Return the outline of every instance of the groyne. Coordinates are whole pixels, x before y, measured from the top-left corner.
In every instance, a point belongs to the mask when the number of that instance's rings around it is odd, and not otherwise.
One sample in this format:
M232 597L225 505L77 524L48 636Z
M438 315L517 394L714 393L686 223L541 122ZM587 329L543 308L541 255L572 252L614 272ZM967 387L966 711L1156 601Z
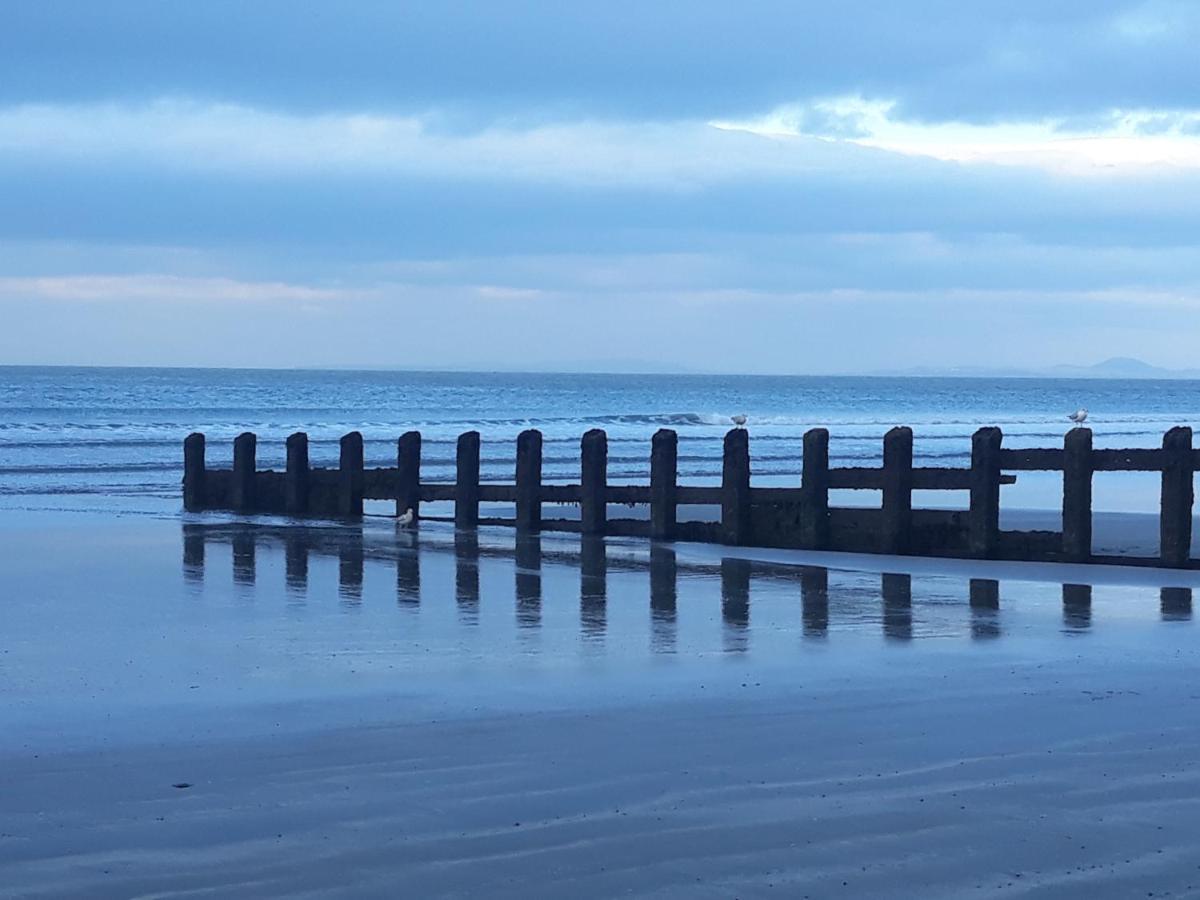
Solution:
M804 433L801 449L802 475L798 487L753 486L749 430L737 428L725 434L720 486L684 485L678 479L678 435L670 429L658 430L649 444L649 484L609 484L606 432L595 428L581 436L579 483L545 484L542 478L542 434L528 429L517 437L514 479L508 483L485 483L480 480L481 435L473 430L458 437L454 482L431 482L421 479L421 433L412 430L398 438L395 467L365 468L362 433L353 432L342 437L337 469L310 466L307 435L298 432L287 439L286 468L281 472L257 469L257 436L247 432L234 439L231 469L208 468L205 435L194 432L184 440L184 506L189 511L220 509L249 514L360 518L367 500L393 501L397 516L410 512L419 523L422 504L452 502L456 528L506 524L522 532L576 531L588 536L623 535L764 547L990 559L1136 564L1188 568L1197 564L1191 557L1194 473L1200 468L1200 452L1192 448L1192 429L1177 426L1164 434L1161 448L1096 449L1090 428L1068 430L1060 448L1008 449L998 427L981 428L973 434L970 467L921 467L913 465L913 430L899 426L884 434L880 467L831 467L828 429L816 428ZM1095 472L1151 471L1161 474L1159 553L1156 557L1097 556L1092 547L1092 485ZM1062 527L1056 531L1001 530L1000 489L1023 471L1062 472ZM963 510L914 508L913 491L968 491L970 504ZM879 508L831 506L831 490L877 490L882 497ZM715 521L695 521L679 514L689 505L720 509ZM612 507L644 507L649 515L628 519L612 513ZM485 517L480 510L501 503L511 514ZM578 517L552 514L565 503L578 507Z

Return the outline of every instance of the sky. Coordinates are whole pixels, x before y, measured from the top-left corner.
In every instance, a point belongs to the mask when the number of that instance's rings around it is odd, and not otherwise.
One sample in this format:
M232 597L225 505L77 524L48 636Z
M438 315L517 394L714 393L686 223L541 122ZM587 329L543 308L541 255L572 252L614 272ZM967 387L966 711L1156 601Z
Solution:
M804 3L789 0L389 2L42 0L5 3L0 45L0 364L194 365L785 373L822 374L925 368L1082 366L1118 355L1177 369L1200 365L1200 2L1168 0L911 0Z

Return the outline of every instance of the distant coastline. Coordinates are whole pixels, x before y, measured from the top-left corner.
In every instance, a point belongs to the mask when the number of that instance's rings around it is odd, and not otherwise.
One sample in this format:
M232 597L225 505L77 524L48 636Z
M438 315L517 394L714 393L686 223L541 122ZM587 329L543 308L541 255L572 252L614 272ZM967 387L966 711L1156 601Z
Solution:
M1156 366L1134 358L1112 358L1089 366L1059 365L1044 367L924 366L857 372L728 372L646 365L599 362L570 369L556 367L524 368L482 364L474 367L422 365L398 366L384 364L271 366L228 366L135 364L122 366L84 363L0 363L0 371L69 370L219 372L403 373L437 375L472 375L491 374L515 376L632 376L706 378L927 378L962 379L1200 380L1200 368L1174 369Z

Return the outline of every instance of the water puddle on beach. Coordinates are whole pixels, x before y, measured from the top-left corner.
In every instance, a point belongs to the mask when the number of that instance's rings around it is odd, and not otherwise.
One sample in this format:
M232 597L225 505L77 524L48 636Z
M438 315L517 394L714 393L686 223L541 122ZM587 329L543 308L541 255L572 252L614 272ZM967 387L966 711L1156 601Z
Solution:
M903 571L861 571L804 564L800 555L787 562L750 559L727 550L555 534L523 536L501 528L459 533L436 523L411 532L372 522L362 527L225 522L183 524L183 571L190 593L200 601L232 592L247 599L285 599L278 613L299 619L370 618L379 629L370 631L384 655L499 662L541 656L561 660L602 657L633 661L666 654L699 659L728 654L750 655L764 662L794 659L807 648L842 646L848 652L876 652L878 644L1014 640L1036 645L1068 636L1144 632L1192 621L1192 588L1138 583L1090 584Z

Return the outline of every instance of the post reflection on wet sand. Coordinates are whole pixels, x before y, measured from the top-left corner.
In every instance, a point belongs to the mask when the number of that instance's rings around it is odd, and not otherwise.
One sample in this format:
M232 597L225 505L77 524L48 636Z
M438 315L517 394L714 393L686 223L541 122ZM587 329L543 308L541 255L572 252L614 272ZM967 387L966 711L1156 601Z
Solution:
M1090 628L1092 609L1092 586L1084 584L1062 584L1063 618L1064 630L1068 632L1076 632L1085 631Z
M359 602L362 598L364 559L363 534L361 528L347 529L338 549L339 594L344 601Z
M540 534L517 535L515 546L515 588L516 614L518 627L524 629L537 628L541 623L542 589L542 546Z
M969 603L971 614L971 637L976 640L998 638L1001 633L999 613L999 582L991 579L971 579L969 583Z
M651 647L655 652L672 653L676 651L677 619L677 589L678 569L675 549L655 543L650 550L649 562L651 622Z
M186 582L193 585L203 582L205 561L205 534L191 526L185 526L183 537L184 542L183 557L183 573Z
M904 573L884 573L881 577L881 587L883 603L883 628L885 637L891 640L911 640L913 635L912 592L911 575Z
M287 590L294 595L306 595L308 586L308 543L301 531L290 533L285 537L285 575Z
M256 546L255 533L249 526L235 527L231 540L233 559L233 575L235 584L246 587L254 586L256 578Z
M408 534L404 544L399 548L396 560L396 592L397 602L400 606L413 607L419 606L421 599L421 576L420 561L421 547L417 534L413 532Z
M876 577L807 565L789 566L735 557L688 559L670 544L613 545L600 538L548 538L534 534L503 538L466 530L441 534L432 530L423 538L349 526L338 528L234 522L208 525L188 523L183 526L182 569L190 593L202 593L206 567L213 555L206 544L214 542L230 547L234 584L241 590L270 587L255 582L282 562L286 595L314 599L310 585L310 555L337 560L337 594L348 608L361 609L364 602L364 570L395 567L396 603L416 614L422 601L435 603L440 595L429 594L441 570L451 577L458 623L476 626L481 620L481 573L486 559L511 566L512 593L499 601L511 603L519 633L539 632L547 626L546 589L577 577L579 602L578 633L586 645L600 647L613 624L608 617L608 602L621 602L620 623L630 622L624 611L633 603L645 610L651 653L673 653L703 637L695 623L681 632L680 606L704 595L703 583L720 586L719 644L726 653L747 653L752 646L751 605L767 604L758 629L774 630L798 627L805 640L825 640L833 633L862 633L864 625L880 629L887 641L906 642L918 637L959 633L976 640L1001 638L1000 585L995 579L973 578L961 587L964 605L947 604L944 580L937 590L938 603L922 605L920 588L915 599L912 574L888 572ZM1093 586L1080 583L1029 588L1039 597L1061 589L1062 631L1076 635L1090 633ZM1153 587L1157 617L1164 621L1185 622L1192 620L1192 588ZM609 572L620 578L620 592L610 597ZM848 590L830 590L831 576L844 580ZM429 584L422 584L422 563L431 567ZM703 616L683 622L712 622L708 609ZM681 592L680 577L690 580ZM799 599L799 623L794 610Z
M583 536L580 541L580 601L582 634L586 641L594 642L603 638L607 623L607 547L603 537Z
M750 578L751 566L748 560L736 558L726 558L721 561L721 597L724 649L728 652L745 652L748 648L748 632L750 617Z
M823 639L828 636L829 618L828 570L822 567L810 566L802 566L800 572L800 579L803 637L811 639Z
M473 530L465 529L455 531L454 542L455 572L455 600L460 620L471 625L478 624L480 595L479 550L478 534Z
M1160 604L1161 616L1164 621L1189 621L1192 616L1192 589L1181 587L1163 587L1160 591Z

